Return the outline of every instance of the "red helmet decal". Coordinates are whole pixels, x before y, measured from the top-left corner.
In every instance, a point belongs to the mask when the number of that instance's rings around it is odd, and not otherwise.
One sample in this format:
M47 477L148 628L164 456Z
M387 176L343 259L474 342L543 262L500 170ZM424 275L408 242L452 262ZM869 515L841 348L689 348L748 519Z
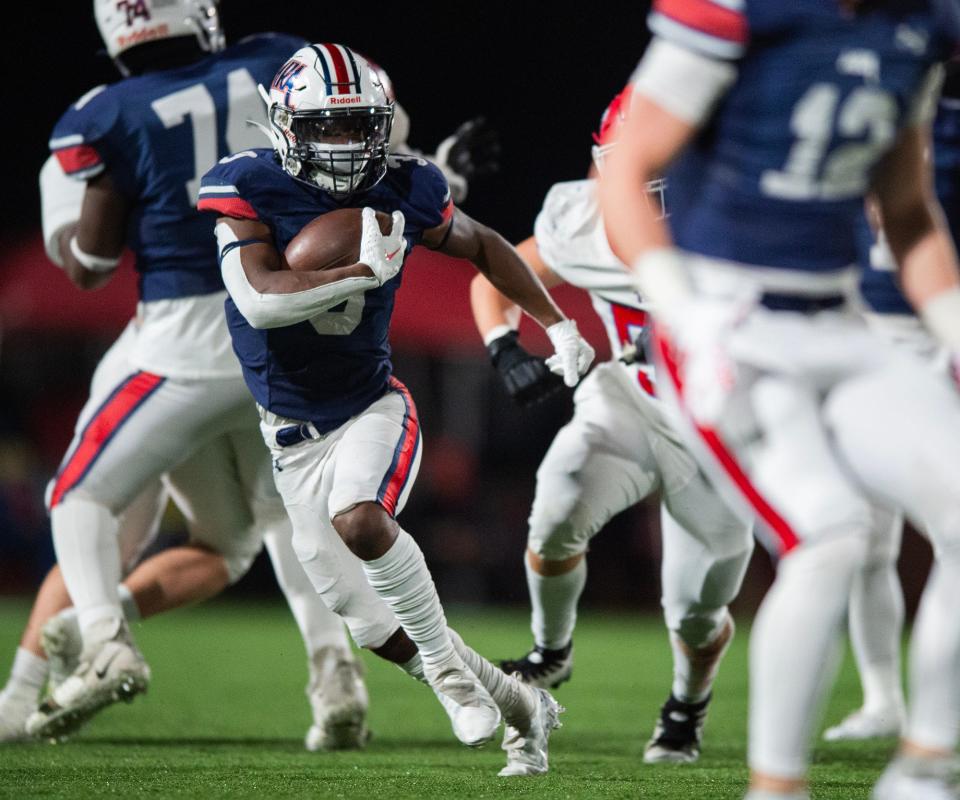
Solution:
M601 116L599 131L593 134L594 142L599 145L609 144L617 125L626 119L626 114L629 107L631 88L629 84L614 97Z

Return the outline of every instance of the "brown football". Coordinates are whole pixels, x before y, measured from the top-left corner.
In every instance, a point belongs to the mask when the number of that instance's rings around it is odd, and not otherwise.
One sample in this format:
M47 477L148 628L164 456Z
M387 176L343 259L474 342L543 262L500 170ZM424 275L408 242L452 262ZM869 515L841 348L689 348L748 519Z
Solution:
M358 262L362 232L362 208L346 208L328 212L307 223L288 244L284 254L290 269L297 271L316 271L351 265ZM382 212L375 212L382 233L388 234L391 227L391 216Z

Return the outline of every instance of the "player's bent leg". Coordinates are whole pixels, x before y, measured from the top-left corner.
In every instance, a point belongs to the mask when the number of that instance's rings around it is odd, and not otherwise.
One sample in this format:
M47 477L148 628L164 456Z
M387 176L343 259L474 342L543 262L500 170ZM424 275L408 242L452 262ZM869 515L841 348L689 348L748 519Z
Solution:
M932 541L936 565L926 583L910 646L910 708L898 759L892 763L887 776L877 786L877 796L884 799L912 796L900 787L939 784L942 791L952 791L942 777L956 747L960 718L960 627L951 611L960 596L960 507L956 502L956 487L960 481L960 399L948 381L932 373L924 364L903 359L842 386L831 395L829 407L839 449L858 477L870 488L904 509L910 518L923 526ZM869 421L856 411L869 399L871 412ZM883 438L870 434L877 429L885 430Z
M578 389L574 419L559 431L538 470L536 491L529 521L528 545L525 555L525 569L531 605L531 627L535 646L522 658L502 661L501 666L508 673L519 672L525 681L541 687L555 687L570 678L573 666L572 637L576 622L577 605L587 579L586 553L590 539L614 516L649 495L657 486L657 466L643 424L624 425L624 419L637 420L636 408L620 398L621 388L607 372L595 374Z
M363 562L363 568L371 585L391 609L419 650L427 679L450 716L456 736L465 744L476 746L490 740L499 725L501 714L489 694L456 653L447 633L445 616L422 554L411 536L400 528L378 503L365 502L333 517L333 523L344 542ZM437 625L444 626L438 635Z
M838 725L829 728L823 733L826 741L859 740L900 735L905 719L905 703L901 680L900 649L904 615L904 602L896 567L903 522L903 515L886 506L874 506L875 521L866 562L856 576L850 593L849 624L851 642L863 690L864 700L862 707L847 715Z
M739 591L753 548L752 527L730 511L684 449L664 438L658 444L664 488L664 503L661 510L662 548L662 603L673 656L673 678L670 695L662 706L655 728L643 754L645 763L694 763L699 757L704 726L712 692L712 686L723 657L734 635L734 623L726 608Z
M733 392L725 397L718 420L696 420L684 400L679 404L694 452L732 509L752 510L769 542L786 555L752 631L749 757L754 791L787 794L804 792L811 735L832 670L824 668L835 652L853 573L864 557L871 522L869 505L838 463L823 422L820 396L799 378L756 370L740 364ZM683 399L682 376L666 361L669 391ZM778 319L776 326L759 314L755 333L787 333L777 328L791 322ZM796 481L796 463L805 464L805 480ZM660 340L660 353L670 360L669 342Z
M369 698L363 679L362 665L353 655L342 619L328 608L312 586L297 558L292 546L292 528L281 504L282 519L276 520L264 527L264 542L271 559L277 579L300 630L307 652L309 671L309 680L306 691L313 715L313 723L305 736L305 748L310 751L363 747L369 737L366 720Z
M422 445L415 406L405 386L391 378L391 391L346 425L334 453L328 505L329 517L344 543L360 559L370 585L386 603L419 650L427 680L450 715L456 736L467 745L477 745L489 740L496 732L501 716L493 700L457 654L447 634L444 612L423 555L414 539L395 522L394 517L402 511L418 471Z
M26 626L17 649L9 678L0 695L0 742L17 742L30 738L25 727L27 718L36 710L43 689L48 680L48 664L41 642L41 629L49 618L70 605L70 600L58 568L54 566L46 576L37 594Z

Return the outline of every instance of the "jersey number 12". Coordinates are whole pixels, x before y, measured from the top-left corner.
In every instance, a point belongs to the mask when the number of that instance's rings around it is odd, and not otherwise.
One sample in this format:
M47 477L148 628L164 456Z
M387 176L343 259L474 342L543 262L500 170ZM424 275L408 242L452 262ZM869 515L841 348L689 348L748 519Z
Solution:
M843 200L862 194L867 188L869 171L877 159L888 147L896 134L898 110L894 97L877 87L862 86L855 89L840 102L840 87L830 83L819 83L812 85L797 102L791 114L790 128L795 137L783 169L765 171L761 177L761 188L767 195L787 200ZM835 132L842 139L849 139L830 148ZM865 137L860 141L848 141L853 137Z

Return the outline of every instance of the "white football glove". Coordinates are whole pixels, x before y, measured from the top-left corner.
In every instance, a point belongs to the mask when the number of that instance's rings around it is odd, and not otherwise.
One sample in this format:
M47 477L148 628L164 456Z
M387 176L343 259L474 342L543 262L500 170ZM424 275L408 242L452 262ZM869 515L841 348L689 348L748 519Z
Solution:
M683 401L692 417L701 424L712 426L719 422L727 406L727 401L737 382L738 372L736 361L729 352L730 338L753 304L701 297L694 297L671 309L670 320L675 324L661 323L662 328L680 352L675 354L683 386Z
M365 207L362 211L362 233L359 262L364 264L370 268L379 284L382 285L398 274L402 265L405 253L405 242L403 236L405 222L403 212L395 211L392 215L392 225L390 233L385 236L381 233L373 208Z
M594 358L595 352L591 345L579 335L575 320L567 319L547 327L546 332L553 346L555 354L547 359L545 363L552 373L563 376L564 382L568 387L574 387L586 372Z

